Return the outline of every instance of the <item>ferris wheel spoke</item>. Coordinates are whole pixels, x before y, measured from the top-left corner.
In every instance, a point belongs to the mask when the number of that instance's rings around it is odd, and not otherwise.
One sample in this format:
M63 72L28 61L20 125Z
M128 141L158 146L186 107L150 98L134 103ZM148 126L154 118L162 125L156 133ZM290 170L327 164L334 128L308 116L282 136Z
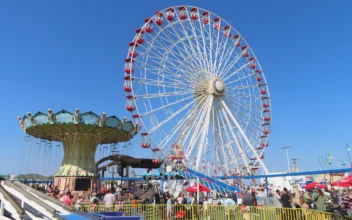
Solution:
M248 173L251 173L249 168L248 163L245 152L244 153L242 145L239 142L238 138L233 130L233 127L230 122L226 113L226 110L223 108L221 108L221 112L223 116L224 122L226 123L230 133L232 136L232 137L235 142L235 144L237 147L239 154L242 159L242 161L244 164Z
M180 41L178 42L182 44L183 48L177 46L178 44L178 43L174 43L176 42L169 36L167 31L163 32L166 37L167 37L169 41L173 43L174 47L180 52L178 53L182 53L182 57L184 61L187 61L185 58L187 57L180 51L182 51L189 56L191 55L189 51L189 48L186 47L188 47L184 42L184 40L181 40L182 38L179 34L175 29L173 25L171 25L171 26L179 40ZM192 62L192 67L194 67L194 68L200 64L201 63L198 63L197 59L189 59L188 61L195 61L197 62ZM161 42L159 38L156 38L156 39L163 47L167 48L167 46ZM185 39L189 40L190 39L186 37ZM182 63L181 61L180 63Z
M156 46L152 44L149 44L147 43L152 50L149 51L150 53L159 53L159 56L163 57L166 57L159 51L163 50L167 52L167 54L169 54L173 56L178 62L178 64L184 67L187 71L187 72L191 72L192 70L191 66L192 67L195 68L194 65L195 64L190 65L191 67L183 65L187 60L185 58L184 54L180 51L181 49L175 44L174 43L174 48L175 48L180 52L178 53L168 48L163 44L161 44L162 48L158 47L159 48L155 48ZM186 70L182 70L175 64L171 64L171 61L167 59L165 61L173 66L183 73L187 76L187 75L184 71ZM156 42L160 43L156 37ZM179 58L180 56L183 60L182 62ZM176 56L177 54L178 56L178 57ZM157 54L156 55L158 56Z
M228 116L224 115L220 108L219 109L220 122L219 126L222 125L220 128L223 133L223 137L224 141L225 141L224 146L227 146L227 150L225 154L227 157L228 155L228 161L233 161L230 163L235 165L235 168L240 169L240 167L237 162L241 160L241 156L240 152L236 153L235 149L231 147L235 144L237 143L233 140L231 138L228 131L231 129L233 129L233 125L232 127L229 127L227 123L224 119L224 118ZM242 147L242 145L237 146L240 147ZM238 136L236 133L236 137Z
M238 118L238 119L240 123L244 128L244 130L247 130L254 135L252 136L255 137L259 136L259 135L262 131L261 129L257 127L254 123L249 120L250 121L245 122L240 118ZM257 132L253 131L250 127L249 129L249 125L252 125L256 130L257 128ZM254 141L258 144L259 144L261 143L257 140L256 139L252 140ZM239 114L243 115L242 113Z
M174 105L181 104L181 103L191 99L194 97L191 96L180 100L178 100L176 101L160 107L155 109L153 109L147 112L142 113L140 116L141 117L154 113L155 113L160 110L164 110L162 109L170 107ZM194 100L190 103L194 103L195 102ZM189 104L188 102L187 107Z
M194 100L190 102L185 105L177 111L167 118L161 122L156 126L155 126L149 130L149 133L152 133L159 128L172 119L182 112L197 101L198 100ZM155 110L152 111L147 114L150 114L151 112L155 112ZM142 114L145 115L145 114L146 113Z
M236 79L232 81L226 82L226 85L230 85L235 84L238 82L242 82L240 81L250 78L248 77L253 77L255 74L254 70L253 72L243 77Z
M213 103L214 96L213 95L209 95L208 98L209 100L207 104L206 114L203 128L202 129L202 135L200 141L201 141L198 148L198 151L196 163L196 171L198 171L200 160L203 150L206 146L206 139L208 135L209 131L210 115Z
M176 89L174 88L180 89L184 89L187 85L182 82L174 81L174 82L158 80L152 79L142 78L135 76L134 79L138 79L138 83L137 84L152 86L157 87L162 87ZM191 93L192 92L191 88L188 88L188 90L184 90L182 91L187 91Z
M154 44L149 44L150 47L159 50L169 51L171 52L170 48L164 43L168 42L172 43L172 47L176 48L177 50L177 52L173 51L169 54L176 58L174 59L184 58L185 54L187 54L188 51L184 48L178 46L178 42L182 44L184 40L188 39L186 38L182 38L178 36L177 35L178 41L176 42L170 38L168 39L164 38L161 34L162 32L166 37L170 37L165 33L167 33L166 29L165 31L160 31L158 34L154 35L149 34L152 38L152 42L154 42ZM155 45L155 43L158 43L159 46ZM181 62L183 61L179 60L180 63L183 63Z
M177 123L173 128L171 133L165 137L163 141L160 142L161 150L163 150L166 145L172 138L180 129L182 127L184 127L185 128L178 133L181 135L183 134L183 131L187 131L187 134L191 134L190 133L189 131L191 131L195 121L194 117L196 116L197 112L198 109L199 111L199 107L204 100L205 99L205 95L197 104L195 107L190 109L185 115L187 115L187 117L185 117L178 122ZM180 136L178 136L175 141L176 144L180 144L179 143ZM188 135L182 139L185 141L187 139ZM192 126L189 130L189 125L190 123ZM184 146L184 142L180 145L183 146ZM187 124L186 125L186 126L183 125Z
M188 31L186 30L183 22L180 23L183 30L183 33L185 33L186 37L188 40L189 45L191 50L194 55L201 55L202 54L201 51L198 50L198 54L194 49L195 45L193 45L193 43L191 39L197 39L196 42L198 42L198 40L199 36L195 35L191 37L188 35ZM204 58L197 56L198 64L203 68L205 67L204 60ZM172 27L176 34L177 27L176 29L173 25ZM188 26L192 26L192 25L191 21L189 24L191 24ZM179 36L179 31L177 31L177 35ZM199 47L198 48L199 50Z
M227 94L226 96L223 96L223 100L224 99L234 104L242 109L246 111L252 112L252 110L255 110L257 112L262 112L262 108L258 109L255 104L251 103L246 104L248 105L242 104L241 105L241 101L245 102L243 101L245 100L241 100L239 97L233 96ZM260 118L258 119L263 119L259 116L254 114L254 116Z
M180 22L182 29L183 33L186 35L194 53L201 56L198 56L198 61L201 63L199 63L203 70L204 69L205 69L207 65L205 63L206 58L205 60L204 53L207 51L201 51L199 45L200 38L199 40L199 38L200 36L196 34L195 35L193 21L189 19L190 17L188 10L187 12L185 12L189 15L187 15L188 19L187 18L188 26L186 22ZM191 27L193 33L193 37L188 34L189 27ZM179 36L180 32L177 27L173 26L174 31L178 30L177 33ZM198 46L194 45L191 39L197 39L195 41L197 45ZM196 49L194 48L197 48L198 54L196 51L195 53Z
M249 99L256 100L260 100L260 96L259 98L257 94L241 93L239 92L235 93L233 92L229 94L225 94L225 96L228 96L235 99L240 100L245 100Z
M234 86L230 87L232 88L226 89L229 91L244 90L249 89L258 88L258 85L254 84L247 84L249 85Z
M196 143L200 136L202 127L201 127L203 123L205 116L208 100L209 102L208 96L205 97L208 98L204 101L202 102L204 102L196 119L197 119L194 124L196 126L192 126L194 127L194 132L193 132L188 144L187 150L185 154L187 159L193 151L193 150L196 145ZM192 133L190 131L187 135L187 137ZM189 138L185 138L183 143L184 143L185 146L185 139L186 140Z
M253 153L255 157L259 162L262 168L266 174L269 173L266 167L260 158L260 157L257 153L255 149L247 137L239 124L236 119L232 114L225 102L222 100L221 99L221 103L223 107L224 111L226 111L227 112L229 117L233 122L237 128L238 128L239 132L245 141L246 143Z
M198 55L194 50L193 53L191 53L187 50L191 48L183 48L182 50L187 54L182 56L183 60L180 64L188 68L189 67L185 64L189 63L193 68L196 68L196 66L199 66L199 62L198 64L200 58L196 55ZM182 43L180 44L185 45L184 41L186 40L189 41L189 42L191 46L191 42L189 38L185 37L185 38L181 40L181 39L177 42L172 41L172 40L170 37L170 42L171 40L175 46L176 45L179 43ZM187 47L189 46L185 46L183 47ZM192 69L191 67L190 69Z
M214 138L214 149L217 159L217 160L220 164L220 166L223 166L225 161L226 164L226 159L221 159L223 158L220 151L218 135L216 135L220 132L217 129L217 124L216 126L217 118L215 114L216 109L213 109L212 112L212 134ZM217 165L219 164L215 164L215 168ZM223 144L220 145L223 146ZM221 138L221 135L220 136Z
M261 124L262 120L262 118L258 117L259 120L254 119L250 119L252 118L247 114L243 114L245 113L239 111L238 108L234 108L233 106L228 103L227 103L230 108L236 112L241 116L246 119L248 123L249 123L259 131L261 131L263 130L256 125ZM250 112L252 115L256 115L254 114Z
M173 63L169 60L171 59L165 59L165 62L171 65L172 66L167 66L163 65L162 67L158 66L155 66L150 63L143 62L138 60L136 60L136 67L142 70L144 70L147 66L148 68L148 70L155 71L157 72L150 72L152 73L159 76L161 73L162 72L168 73L170 77L171 76L172 76L180 78L180 75L177 75L177 72L182 73L183 79L184 80L186 80L186 82L189 82L194 79L193 78L189 73L189 69L183 69L180 67L185 67L185 64L183 63ZM169 68L174 68L174 70L173 70ZM156 64L159 63L161 62L156 62Z
M212 72L213 68L213 64L212 53L213 44L212 40L210 24L205 25L202 21L201 23L201 19L198 19L199 25L200 26L194 26L194 27L196 31L198 30L202 38L204 55L207 62L207 68L208 72ZM209 42L209 45L207 45L207 42Z
M176 139L177 143L181 143L182 146L186 146L185 145L190 135L194 129L196 130L192 133L198 133L199 129L197 126L200 125L197 123L202 114L202 112L205 106L204 103L207 97L208 96L203 96L198 102L196 109L200 111L196 112L195 110L192 114L191 118L188 120L186 125L182 130Z
M184 77L176 74L176 72L182 73L179 70L175 69L174 71L165 66L163 67L156 67L149 64L148 65L144 65L144 67L137 65L136 66L137 68L145 70L145 74L143 78L139 77L141 79L145 79L147 75L152 74L156 77L163 77L164 79L168 79L171 81L175 81L180 82L186 85L189 85L191 81L192 81L194 77ZM133 78L135 78L137 77L135 74Z
M204 27L202 22L201 22L199 18L198 21L193 22L195 23L190 23L193 24L198 23L200 28L200 29L195 25L190 25L191 29L192 32L194 36L199 36L201 40L197 41L196 40L197 46L197 48L200 54L202 55L203 59L203 69L206 69L208 73L211 73L211 64L208 57L208 52L210 51L209 47L206 46L206 38L204 37L203 28ZM197 31L198 29L198 33L197 35Z
M192 25L192 31L195 36L197 35L197 30L200 35L202 40L197 42L198 51L202 51L201 47L203 47L203 54L204 62L205 64L203 68L206 68L209 73L211 70L211 65L212 65L210 61L209 60L208 55L208 51L211 51L207 48L206 43L206 42L203 31L202 32L204 25L203 27L203 22L202 24L201 19L197 19L199 20L197 21L199 25L200 29L198 29L196 25ZM198 11L198 15L199 17L199 13Z
M217 31L216 47L215 52L214 62L213 69L212 68L213 73L215 73L217 62L218 57L219 53L219 45L220 31Z
M228 74L227 73L228 71L223 74L227 74L228 75L222 80L225 81L229 79L240 72L245 68L249 66L250 65L249 61L248 63L245 63L240 67L234 71L232 73Z
M233 144L230 138L229 137L227 130L225 127L222 129L221 124L224 126L225 126L226 123L225 123L221 114L220 110L216 110L218 111L218 116L217 125L218 130L217 134L220 136L221 146L223 146L222 148L222 152L224 160L225 160L225 164L227 164L231 163L235 168L239 170L239 167L237 162L238 158L233 148L232 149L232 144ZM229 170L229 166L228 168L227 165L223 167L226 167L227 171ZM226 148L226 152L225 150Z
M181 92L177 91L179 92L172 92L156 93L150 93L143 95L142 94L138 95L138 99L147 99L158 98L172 96L170 97L175 96L192 95L194 94L190 91L185 92Z
M256 135L260 134L262 131L262 129L256 125L260 124L261 123L257 121L252 119L248 116L237 110L233 109L230 106L230 108L236 112L233 113L238 113L236 114L241 117L236 117L238 118L239 122L240 121L243 126L248 127L246 126L250 126L258 131L257 132L256 134L253 130L252 132ZM246 122L243 121L246 120ZM240 118L242 117L243 119Z
M229 71L233 69L233 68L238 62L242 57L242 54L240 53L238 53L230 63L230 64L226 66L224 65L220 71L219 69L219 78L221 78L225 76L228 72ZM227 80L223 80L224 82Z
M224 70L224 68L228 66L228 61L229 63L230 58L232 58L233 52L236 51L236 47L233 45L230 46L232 47L229 47L225 54L226 58L225 58L224 62L219 63L218 67L219 67L216 71L218 75L217 75L218 77L220 72ZM221 71L220 69L221 67Z
M225 50L228 54L228 50L226 50L226 46L228 42L229 37L228 39L227 37L225 41L223 41L223 44L221 48L220 46L220 51L222 51L222 52L219 58L218 64L219 65L215 66L214 73L216 73L217 76L217 72L219 68L223 66L222 64L225 53Z

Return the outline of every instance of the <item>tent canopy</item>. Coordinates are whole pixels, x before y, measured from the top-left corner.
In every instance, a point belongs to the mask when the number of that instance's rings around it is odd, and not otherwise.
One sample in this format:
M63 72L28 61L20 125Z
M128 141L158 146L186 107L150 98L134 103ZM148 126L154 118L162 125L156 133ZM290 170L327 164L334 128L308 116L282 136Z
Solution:
M352 175L349 176L344 178L332 183L331 185L333 186L342 187L348 187L352 186Z
M322 189L324 189L328 187L326 185L315 182L313 182L307 185L302 187L302 188L307 189L313 189L317 186L321 188Z
M199 184L196 184L192 186L187 188L186 191L189 192L198 192L196 191L203 192L210 192L210 189L204 186Z

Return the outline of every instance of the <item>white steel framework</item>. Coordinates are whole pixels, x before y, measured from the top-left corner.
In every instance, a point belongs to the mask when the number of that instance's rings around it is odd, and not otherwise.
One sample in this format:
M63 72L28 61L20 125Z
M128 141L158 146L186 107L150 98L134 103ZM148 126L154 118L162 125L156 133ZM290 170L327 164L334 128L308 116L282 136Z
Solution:
M263 161L265 149L268 145L268 138L270 134L271 109L269 92L263 72L254 53L240 34L229 24L225 20L210 12L196 7L182 6L165 9L156 13L153 17L146 19L142 28L136 30L136 34L130 45L125 65L124 88L127 100L126 109L131 112L133 117L141 129L142 140L141 147L150 148L159 157L169 155L171 151L182 149L186 157L187 163L192 165L197 171L202 171L217 175L242 175L251 174L260 169L268 173Z

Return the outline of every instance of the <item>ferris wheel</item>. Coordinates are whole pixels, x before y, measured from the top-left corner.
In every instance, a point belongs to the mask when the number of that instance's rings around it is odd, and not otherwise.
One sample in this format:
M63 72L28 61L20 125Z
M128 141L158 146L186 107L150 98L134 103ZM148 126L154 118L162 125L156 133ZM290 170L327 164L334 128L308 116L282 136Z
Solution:
M186 163L191 165L195 170L200 172L206 170L214 175L233 175L252 174L260 169L268 173L264 163L264 152L268 144L268 138L270 133L271 111L269 92L264 75L255 54L244 39L233 27L220 17L206 10L196 7L182 6L168 8L158 12L150 18L145 19L143 27L137 29L133 41L129 43L129 49L125 63L124 88L127 100L126 108L140 127L141 140L141 147L150 149L159 157L164 157L174 153L184 156Z

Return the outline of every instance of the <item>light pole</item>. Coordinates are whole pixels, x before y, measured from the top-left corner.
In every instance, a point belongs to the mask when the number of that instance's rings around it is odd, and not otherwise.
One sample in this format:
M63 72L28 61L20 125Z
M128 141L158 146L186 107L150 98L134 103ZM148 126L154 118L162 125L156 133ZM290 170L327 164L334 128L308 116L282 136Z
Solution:
M348 154L350 163L350 167L352 168L352 164L351 157L349 151L351 151L351 149L349 145L347 143L346 146L346 150Z
M344 161L342 160L337 160L340 164L340 169L344 168L342 167L346 165Z
M295 172L293 173L298 172L298 169L296 165L299 163L297 158L292 158L293 164L293 170L291 171Z
M332 164L331 160L333 159L332 155L331 155L328 153L326 153L326 160L331 170L331 162Z
M282 149L286 150L287 157L288 169L289 174L290 172L290 163L289 158L288 149L292 147L290 146L286 146L288 147L283 147Z

